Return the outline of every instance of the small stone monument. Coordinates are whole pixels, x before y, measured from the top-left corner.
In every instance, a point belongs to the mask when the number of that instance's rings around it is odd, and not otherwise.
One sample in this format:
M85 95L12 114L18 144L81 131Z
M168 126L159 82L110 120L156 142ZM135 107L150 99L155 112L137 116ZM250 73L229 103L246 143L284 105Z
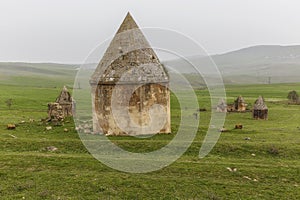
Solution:
M247 107L247 105L243 97L241 96L239 96L235 101L235 103L234 101L236 111L241 112L246 111Z
M73 112L72 110L73 104L73 100L70 93L68 91L66 86L64 86L60 94L57 98L55 102L59 104L62 108L62 110L64 117L71 116L73 116Z
M255 102L253 109L253 118L256 119L260 119L267 120L268 118L268 109L267 105L266 105L263 97L261 96L259 96L259 97Z
M57 97L55 102L48 103L48 120L51 121L62 121L65 117L72 116L73 116L73 112L74 102L71 96L66 87L67 86L64 86L59 96Z

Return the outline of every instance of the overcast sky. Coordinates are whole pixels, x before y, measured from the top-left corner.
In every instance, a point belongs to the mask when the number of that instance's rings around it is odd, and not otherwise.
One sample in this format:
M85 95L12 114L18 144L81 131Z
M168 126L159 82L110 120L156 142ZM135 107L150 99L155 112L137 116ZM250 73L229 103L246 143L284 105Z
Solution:
M264 44L285 45L300 45L300 0L172 0L0 0L0 61L48 62L71 63L83 63L85 59L95 47L114 34L128 11L130 11L140 27L159 27L176 30L191 37L203 46L209 54L217 54L254 45Z

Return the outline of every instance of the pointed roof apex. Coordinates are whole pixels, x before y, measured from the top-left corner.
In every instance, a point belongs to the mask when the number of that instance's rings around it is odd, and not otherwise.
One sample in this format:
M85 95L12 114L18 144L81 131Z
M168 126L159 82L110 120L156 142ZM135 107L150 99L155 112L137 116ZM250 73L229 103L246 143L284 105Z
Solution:
M128 12L122 23L117 32L117 34L128 30L135 29L139 28L135 21L131 15L130 12Z
M259 96L257 100L255 102L254 106L254 110L267 110L268 109L267 105L266 105L263 97L261 96Z
M128 11L126 15L126 18L127 16L132 17L130 12Z
M164 83L169 82L169 78L164 66L160 62L157 56L140 29L132 17L129 12L128 12L120 27L103 56L90 80L90 85L114 84L151 83Z
M68 90L66 86L63 86L63 90L64 92L68 92Z

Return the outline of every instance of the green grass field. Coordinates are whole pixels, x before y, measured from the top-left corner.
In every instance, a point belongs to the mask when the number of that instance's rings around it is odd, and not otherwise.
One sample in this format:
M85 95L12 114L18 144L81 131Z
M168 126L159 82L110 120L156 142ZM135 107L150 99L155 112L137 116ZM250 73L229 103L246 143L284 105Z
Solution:
M36 79L29 80L20 76L14 84L0 84L0 199L296 199L300 199L300 105L287 105L286 98L288 91L293 90L300 91L300 84L244 85L230 85L226 86L228 102L233 101L238 95L242 95L248 103L252 104L259 95L264 95L269 109L269 121L256 121L251 118L251 113L229 113L226 118L225 127L230 131L222 133L218 142L208 156L202 159L198 157L199 151L208 126L210 115L210 111L201 113L200 125L196 138L191 146L182 157L172 164L158 171L144 174L132 174L117 171L106 166L94 158L86 149L79 138L72 120L67 118L63 126L55 126L49 131L44 130L47 125L39 120L47 117L47 103L55 100L63 84L72 85L71 78L65 83L61 80L55 81L51 78L44 81ZM168 143L175 135L158 135L148 139L140 139L128 137L109 137L122 148L132 151L144 152L156 149ZM209 94L206 89L196 90L200 107L209 109ZM172 130L177 130L179 121L178 116L180 109L176 103L172 105ZM16 130L6 130L7 123L14 123L18 125ZM49 146L54 146L59 149L53 153L44 149ZM10 98L14 99L10 110L6 105L5 101ZM241 123L245 127L241 130L234 130L234 125ZM231 172L226 168L236 168L236 172ZM21 84L23 81L31 84ZM177 102L173 96L172 102ZM66 127L69 131L63 132ZM245 140L246 136L252 139ZM194 112L193 108L187 108Z

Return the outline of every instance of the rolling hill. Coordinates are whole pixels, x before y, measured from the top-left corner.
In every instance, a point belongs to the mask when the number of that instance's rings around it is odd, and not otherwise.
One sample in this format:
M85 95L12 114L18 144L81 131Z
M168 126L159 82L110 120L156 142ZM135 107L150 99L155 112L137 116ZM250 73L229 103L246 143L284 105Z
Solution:
M60 87L65 84L73 85L73 81L75 76L77 72L78 65L57 64L53 63L20 63L6 62L2 62L0 65L0 84L17 85L29 86L36 85L41 85L51 87Z
M225 83L230 84L235 84L245 83L249 84L258 83L275 83L298 82L300 81L300 45L296 46L260 45L262 46L254 46L218 55L212 55L211 57L221 73ZM0 65L0 84L17 84L30 85L46 81L50 87L60 86L64 84L72 85L78 69L80 65L74 64L36 63L12 63L2 62ZM195 84L204 84L203 80L197 81L198 77L191 75L196 72L196 71L190 67L188 63L182 60L168 60L163 62L165 66L170 67L181 73L190 74L186 76ZM211 66L209 57L197 56L187 57L192 63L200 68L204 68L209 70ZM86 70L94 70L95 65L86 65ZM214 78L213 76L205 78Z
M226 83L266 83L270 81L274 83L285 82L299 82L300 70L300 45L296 46L287 46L266 45L254 46L218 55L211 55L212 59L218 67ZM191 69L187 65L187 63L179 60L164 61L165 64L173 67L178 71L185 73L192 73ZM187 58L197 66L202 67L208 65L208 58L201 56L195 56Z

